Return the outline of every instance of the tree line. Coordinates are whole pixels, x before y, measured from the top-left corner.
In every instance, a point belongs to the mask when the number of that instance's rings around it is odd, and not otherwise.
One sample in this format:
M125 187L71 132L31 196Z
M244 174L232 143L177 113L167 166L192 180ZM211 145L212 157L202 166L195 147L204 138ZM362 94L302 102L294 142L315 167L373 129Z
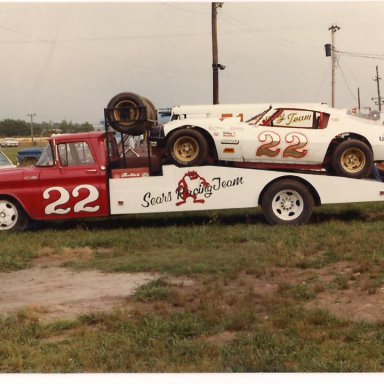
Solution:
M80 124L64 120L60 123L45 122L39 123L33 123L33 134L35 137L42 136L49 136L53 133L71 133L93 131L94 129L92 125L88 122ZM0 137L26 137L31 136L31 123L21 120L5 119L0 122Z

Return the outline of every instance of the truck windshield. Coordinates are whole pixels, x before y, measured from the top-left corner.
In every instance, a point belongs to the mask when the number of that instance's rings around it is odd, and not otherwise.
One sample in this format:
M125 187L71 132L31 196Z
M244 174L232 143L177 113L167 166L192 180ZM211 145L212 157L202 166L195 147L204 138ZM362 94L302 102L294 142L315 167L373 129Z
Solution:
M49 167L54 165L52 150L51 145L48 144L46 148L45 148L38 161L36 164L36 167Z

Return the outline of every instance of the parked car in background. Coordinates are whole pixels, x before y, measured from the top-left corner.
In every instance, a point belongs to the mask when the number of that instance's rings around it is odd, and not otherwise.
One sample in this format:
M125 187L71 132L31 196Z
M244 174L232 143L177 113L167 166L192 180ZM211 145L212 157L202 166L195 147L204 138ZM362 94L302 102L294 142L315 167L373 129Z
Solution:
M18 147L19 145L19 141L14 138L4 138L0 143L1 147Z
M17 165L20 166L31 166L36 164L45 148L43 147L29 147L31 148L26 148L19 151L18 150L17 157Z
M3 169L11 168L15 168L16 167L10 159L1 151L0 152L0 170Z

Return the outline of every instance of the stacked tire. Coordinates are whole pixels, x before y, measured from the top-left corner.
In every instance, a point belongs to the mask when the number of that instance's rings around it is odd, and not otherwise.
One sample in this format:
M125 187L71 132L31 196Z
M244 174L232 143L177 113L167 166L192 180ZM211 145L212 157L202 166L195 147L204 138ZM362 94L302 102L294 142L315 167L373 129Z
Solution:
M116 95L108 103L106 111L106 119L108 123L112 128L121 133L133 136L138 136L144 134L149 122L154 122L157 118L157 112L153 103L148 99L137 94L129 92L124 92Z

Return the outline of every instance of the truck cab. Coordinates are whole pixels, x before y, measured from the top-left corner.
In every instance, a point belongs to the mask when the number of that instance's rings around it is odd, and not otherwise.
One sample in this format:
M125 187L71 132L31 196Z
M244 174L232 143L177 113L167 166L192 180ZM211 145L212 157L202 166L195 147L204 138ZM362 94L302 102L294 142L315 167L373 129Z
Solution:
M27 168L20 168L4 171L0 180L1 199L0 206L0 227L4 230L22 227L27 218L38 220L61 219L80 217L105 216L109 214L108 184L108 163L107 152L112 160L119 156L114 137L100 132L73 134L55 136L51 138L35 167ZM109 148L116 151L107 151L107 142L111 142Z

